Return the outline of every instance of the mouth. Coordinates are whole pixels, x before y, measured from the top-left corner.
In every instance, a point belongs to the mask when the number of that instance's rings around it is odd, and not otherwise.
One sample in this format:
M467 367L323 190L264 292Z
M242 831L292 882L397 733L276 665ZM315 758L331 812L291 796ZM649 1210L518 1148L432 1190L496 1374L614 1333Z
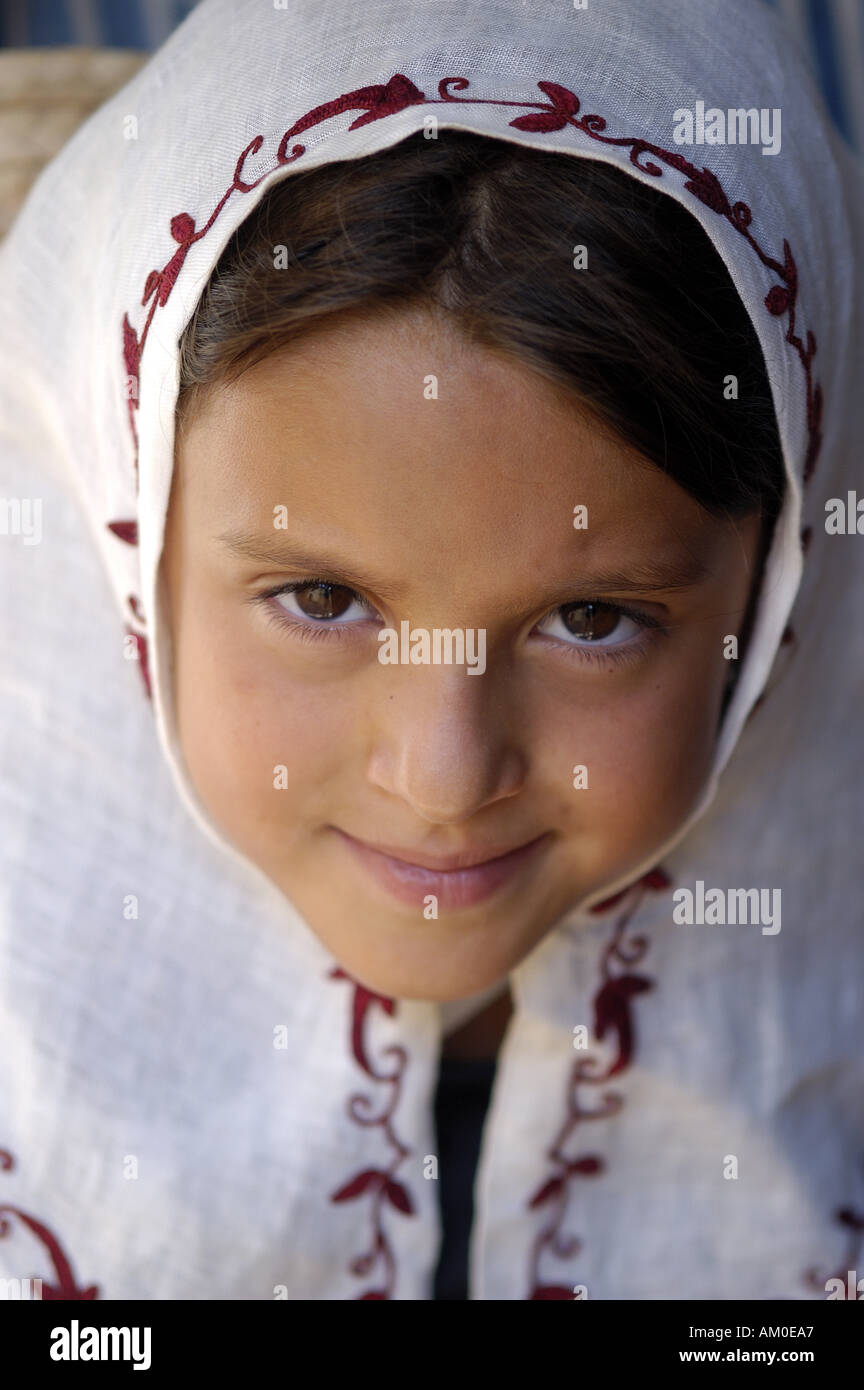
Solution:
M380 886L398 901L412 907L424 907L429 896L435 897L438 906L448 910L470 907L490 898L529 866L537 863L551 840L551 834L547 832L531 841L507 850L473 850L447 856L431 856L417 851L372 845L333 827L348 850Z

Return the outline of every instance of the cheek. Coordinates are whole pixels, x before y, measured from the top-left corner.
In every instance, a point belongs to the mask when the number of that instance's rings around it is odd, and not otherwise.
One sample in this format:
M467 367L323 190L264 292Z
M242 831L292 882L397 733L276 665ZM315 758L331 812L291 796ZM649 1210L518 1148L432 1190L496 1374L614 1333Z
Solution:
M556 697L554 704L545 704L535 726L543 786L563 789L555 795L558 824L565 842L565 852L584 868L606 876L623 871L664 842L689 814L707 780L712 764L727 663L717 656L720 647L713 643L710 651L684 650L653 665L651 675L646 674L626 690L622 678L611 675L606 689L599 674L591 687L583 686L577 701ZM582 764L587 771L587 787L574 787L574 768Z
M314 818L318 806L337 783L347 760L351 704L348 684L312 683L293 674L286 654L280 650L278 637L265 643L244 631L243 623L203 624L186 614L176 664L175 692L180 739L191 780L208 809L243 847L252 831L259 850L261 833Z

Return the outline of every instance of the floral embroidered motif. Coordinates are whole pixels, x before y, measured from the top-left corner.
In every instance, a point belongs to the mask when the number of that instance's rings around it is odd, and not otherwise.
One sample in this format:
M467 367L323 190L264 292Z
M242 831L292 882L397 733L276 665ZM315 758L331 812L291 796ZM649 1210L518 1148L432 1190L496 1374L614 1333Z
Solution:
M282 135L273 164L250 182L243 178L246 162L263 148L264 135L256 135L241 152L230 184L200 229L187 211L170 218L169 232L177 247L163 268L147 273L140 304L150 307L139 335L125 313L122 322L122 347L126 376L126 404L132 439L136 493L139 485L138 446L135 413L139 406L140 362L155 311L167 303L191 247L208 232L234 193L249 193L279 167L293 163L307 151L295 138L334 116L357 110L364 112L348 125L349 132L415 105L486 104L529 111L508 123L512 128L531 133L557 132L569 126L603 144L629 148L630 162L642 172L662 178L662 163L686 176L684 188L710 209L727 220L746 240L760 260L782 282L769 287L764 299L765 308L775 317L788 316L786 341L796 353L805 373L808 446L804 464L804 482L810 481L821 445L822 389L813 379L812 361L817 349L816 339L809 329L804 340L797 331L798 270L787 239L783 242L783 262L767 254L751 231L752 211L744 201L730 202L717 176L708 168L698 168L679 153L667 150L640 137L616 137L606 134L607 120L596 114L580 114L580 100L573 92L556 82L538 81L537 86L548 101L537 102L456 96L471 85L466 77L445 77L438 82L438 98L428 97L405 75L397 72L384 84L374 84L348 92L309 111ZM106 523L114 535L130 544L137 544L137 522L133 519ZM142 665L148 695L151 685Z
M547 1252L561 1260L568 1260L581 1251L582 1243L577 1237L561 1233L572 1179L595 1177L605 1172L606 1164L602 1156L582 1151L571 1157L567 1151L568 1141L581 1124L615 1115L625 1103L620 1093L607 1091L601 1095L599 1105L590 1103L591 1091L585 1088L603 1086L630 1066L635 1050L636 1040L631 1001L653 988L652 978L633 970L648 950L648 938L640 935L625 941L623 936L647 889L663 892L672 882L664 871L656 867L631 887L595 906L592 912L602 914L619 904L624 906L601 957L600 986L593 999L593 1029L596 1039L614 1047L613 1059L606 1064L593 1052L574 1062L567 1085L565 1118L546 1154L554 1169L528 1201L529 1209L552 1208L547 1219L534 1240L530 1258L529 1281L531 1300L574 1300L573 1286L547 1282L540 1277L540 1263Z
M95 1285L82 1288L77 1286L70 1262L58 1240L46 1226L18 1208L3 1204L0 1208L0 1239L9 1235L11 1227L7 1216L15 1216L43 1244L53 1264L55 1277L55 1282L41 1281L41 1296L43 1300L60 1300L65 1301L96 1300L99 1295L99 1288ZM15 1166L13 1157L8 1151L0 1150L0 1171L9 1171ZM30 1276L31 1282L37 1276Z
M375 1081L388 1085L389 1095L383 1108L377 1114L370 1096L359 1093L352 1095L348 1103L348 1113L353 1122L364 1127L380 1127L393 1156L387 1167L363 1169L329 1197L332 1202L337 1203L355 1200L362 1196L372 1197L370 1213L372 1236L370 1248L350 1262L351 1273L365 1277L379 1262L383 1268L383 1279L357 1296L359 1300L388 1300L392 1298L396 1277L396 1260L382 1219L385 1202L404 1215L414 1215L414 1206L407 1188L394 1177L397 1169L412 1151L398 1139L390 1119L398 1106L407 1059L406 1049L400 1045L388 1047L384 1053L395 1061L392 1071L378 1071L369 1056L365 1031L370 1008L376 1004L391 1017L395 1015L396 1001L368 990L337 966L329 972L329 978L347 980L353 985L351 1039L352 1054L364 1073Z
M119 521L107 523L108 529L120 539L133 546L138 544L138 525L137 520L131 520L129 521Z

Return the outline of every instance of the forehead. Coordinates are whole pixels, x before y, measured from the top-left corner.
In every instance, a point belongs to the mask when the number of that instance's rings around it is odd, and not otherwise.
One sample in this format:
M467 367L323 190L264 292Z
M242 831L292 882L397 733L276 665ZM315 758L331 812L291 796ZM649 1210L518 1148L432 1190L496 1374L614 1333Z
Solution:
M232 384L215 390L186 434L179 457L184 507L195 527L216 535L230 527L272 536L274 508L285 507L291 536L405 572L448 572L456 584L463 573L506 574L523 583L551 563L597 565L627 555L687 554L713 544L725 530L671 479L601 427L568 393L524 365L466 337L443 316L419 309L334 323L253 367Z

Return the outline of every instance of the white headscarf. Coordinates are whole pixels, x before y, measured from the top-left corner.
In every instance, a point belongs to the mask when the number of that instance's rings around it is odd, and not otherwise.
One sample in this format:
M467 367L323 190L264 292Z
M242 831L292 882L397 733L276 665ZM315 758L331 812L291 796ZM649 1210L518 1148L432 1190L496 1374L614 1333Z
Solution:
M441 1033L472 1009L379 997L346 976L282 895L214 827L185 774L170 703L170 645L157 580L172 469L179 338L228 239L277 180L391 146L429 121L615 165L687 207L721 254L761 340L790 484L762 587L757 619L701 804L659 855L563 920L510 975L516 1009L502 1047L475 1187L469 1296L479 1299L588 1298L824 1298L827 1276L852 1267L864 1203L864 1062L861 1049L860 704L864 680L862 540L825 534L825 502L854 486L862 429L862 307L853 252L863 229L860 171L832 132L803 62L768 9L750 0L689 0L683 25L680 0L595 0L584 10L547 0L298 0L284 8L243 0L206 0L128 86L97 112L42 175L0 252L0 455L3 498L23 500L18 533L0 537L3 590L3 779L0 815L0 1275L43 1278L43 1297L118 1299L429 1299L440 1233L436 1185L423 1174L436 1146L431 1115ZM674 924L671 888L707 885L781 888L783 929ZM782 110L782 152L766 157L760 144L676 145L673 112L698 106ZM576 1025L588 1026L588 1050L573 1050Z

